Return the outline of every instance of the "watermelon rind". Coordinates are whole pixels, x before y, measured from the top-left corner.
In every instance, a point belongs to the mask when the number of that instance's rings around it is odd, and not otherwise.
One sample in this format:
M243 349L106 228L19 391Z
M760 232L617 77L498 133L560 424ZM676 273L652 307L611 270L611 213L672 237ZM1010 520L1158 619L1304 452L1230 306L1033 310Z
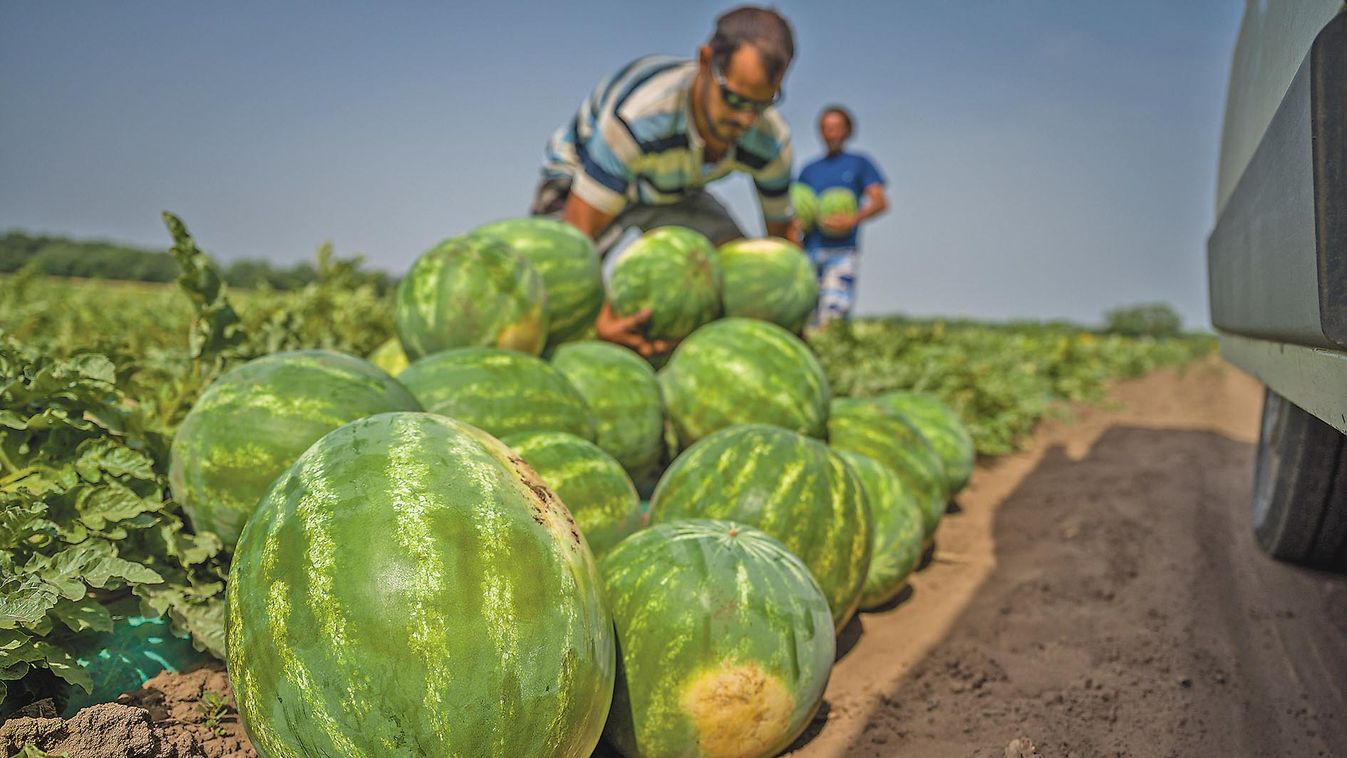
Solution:
M756 318L775 323L793 333L799 334L816 308L819 294L817 277L814 268L803 250L786 240L772 237L761 239L743 239L725 243L718 250L723 276L723 300L725 316Z

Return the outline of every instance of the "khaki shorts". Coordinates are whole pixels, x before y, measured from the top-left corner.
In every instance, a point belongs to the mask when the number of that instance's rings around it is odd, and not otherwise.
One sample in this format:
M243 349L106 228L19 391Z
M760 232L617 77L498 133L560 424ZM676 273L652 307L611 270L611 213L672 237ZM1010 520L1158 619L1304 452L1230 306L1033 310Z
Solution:
M604 257L629 228L637 228L644 232L656 227L673 225L689 227L705 235L716 245L745 236L728 211L716 198L704 189L697 189L676 203L664 205L628 205L597 237L595 243L600 256ZM530 215L560 218L570 191L570 179L551 177L540 182L530 209Z

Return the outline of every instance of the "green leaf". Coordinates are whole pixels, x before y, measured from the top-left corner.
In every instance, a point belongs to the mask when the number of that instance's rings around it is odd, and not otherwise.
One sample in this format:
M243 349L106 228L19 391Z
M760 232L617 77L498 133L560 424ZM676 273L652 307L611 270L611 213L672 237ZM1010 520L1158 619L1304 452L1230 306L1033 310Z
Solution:
M113 619L106 607L96 600L86 597L76 601L70 601L63 598L49 612L74 632L80 632L88 630L104 632L112 631Z
M116 522L162 508L162 498L157 496L142 497L128 487L115 481L108 481L101 485L85 485L77 489L76 505L82 522L91 529L101 530L110 522Z
M14 758L67 758L67 754L56 754L48 753L40 749L31 743L26 743L20 751L15 754ZM3 698L4 690L0 687L0 698Z
M77 451L80 457L74 465L81 478L89 482L100 482L104 476L125 477L152 482L155 478L153 463L148 456L125 446L112 439L100 438L87 440L80 445Z
M55 606L62 593L61 588L44 581L40 578L31 574L20 577L11 577L0 584L0 630L12 629L20 625L35 625L42 621L50 609Z
M92 692L93 684L91 675L69 652L45 640L34 642L34 648L45 657L47 668L54 674L72 685L81 687L87 694Z

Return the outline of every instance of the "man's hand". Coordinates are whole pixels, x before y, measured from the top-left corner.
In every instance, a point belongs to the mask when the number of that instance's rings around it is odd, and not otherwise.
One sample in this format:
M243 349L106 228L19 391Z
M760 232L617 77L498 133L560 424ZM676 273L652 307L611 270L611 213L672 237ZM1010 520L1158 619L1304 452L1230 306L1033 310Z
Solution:
M615 313L609 303L605 301L595 324L597 335L601 339L630 348L646 358L669 352L676 344L670 340L649 340L643 332L643 328L650 318L652 312L649 308L643 309L629 316L620 316Z
M818 225L824 232L833 236L846 236L859 222L858 214L839 213L818 218Z

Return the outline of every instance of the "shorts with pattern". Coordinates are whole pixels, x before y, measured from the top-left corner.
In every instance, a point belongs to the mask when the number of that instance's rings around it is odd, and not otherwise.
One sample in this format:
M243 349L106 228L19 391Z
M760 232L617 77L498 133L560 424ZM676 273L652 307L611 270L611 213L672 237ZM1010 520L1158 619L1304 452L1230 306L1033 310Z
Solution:
M854 247L815 248L807 252L814 266L819 284L819 302L810 323L812 329L822 328L835 319L849 320L855 297L855 279L858 266L859 250Z

